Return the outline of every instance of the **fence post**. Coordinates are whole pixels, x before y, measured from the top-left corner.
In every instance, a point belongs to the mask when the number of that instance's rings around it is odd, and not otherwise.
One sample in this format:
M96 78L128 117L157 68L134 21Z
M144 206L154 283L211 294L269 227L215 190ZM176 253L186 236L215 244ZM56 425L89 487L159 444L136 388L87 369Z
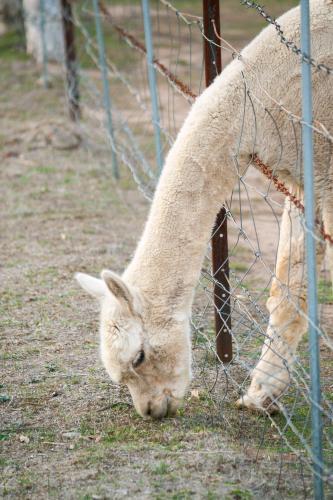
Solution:
M313 131L311 127L313 122L312 109L312 93L311 66L303 58L302 63L302 112L303 116L302 133L304 176L305 223L306 235L306 258L308 282L308 301L309 335L310 363L311 385L312 445L314 476L314 499L319 500L324 499L322 471L323 456L322 451L322 433L320 373L318 323L317 287L316 264L316 243L314 235L315 229L315 205L313 163ZM310 15L309 0L301 0L301 43L302 53L310 57L311 53L310 26Z
M148 76L152 107L152 117L155 135L155 140L156 156L159 172L161 172L163 165L163 157L161 136L159 111L157 89L156 75L154 65L154 60L153 43L151 22L150 13L150 4L149 0L142 0L143 18L144 22L145 40L147 55Z
M106 61L105 48L102 28L98 0L93 0L93 4L97 39L98 43L100 68L103 84L103 97L108 133L111 146L112 168L113 176L117 179L119 179L119 172L115 145L113 124L111 110L111 101L107 66Z
M216 340L216 349L219 359L224 363L229 363L232 359L231 311L230 300L229 269L227 226L227 217L225 208L223 206L217 216L212 237L212 264L213 276L215 280L214 289L214 305ZM222 64L220 42L217 35L220 35L220 23L219 0L203 0L204 42L205 76L206 82L206 87L210 85L214 79L222 71Z
M47 47L45 33L45 0L40 0L40 33L41 37L42 55L43 78L43 83L45 88L49 88L48 62L47 55Z
M76 55L75 44L74 27L72 15L71 0L61 0L62 14L64 37L64 49L66 72L68 105L69 109L69 115L71 120L76 121L80 118L79 97L78 77L77 70Z

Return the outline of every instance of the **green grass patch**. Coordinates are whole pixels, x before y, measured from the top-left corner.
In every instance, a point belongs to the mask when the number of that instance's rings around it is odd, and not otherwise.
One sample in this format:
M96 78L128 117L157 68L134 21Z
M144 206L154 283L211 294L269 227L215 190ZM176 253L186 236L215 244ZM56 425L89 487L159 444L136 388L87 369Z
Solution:
M45 364L45 367L49 373L51 373L55 372L59 370L58 366L54 363L52 362Z
M234 490L229 491L226 497L226 499L231 500L251 500L253 497L252 493L248 490L243 489L239 488L232 489Z
M333 302L333 290L332 283L329 281L324 280L320 280L318 284L318 299L319 303L326 304L332 304Z
M4 361L8 361L23 360L27 358L27 354L25 353L17 353L5 352L0 354L0 360Z
M230 262L230 269L235 270L233 271L244 272L244 273L249 269L249 265L241 263L242 262Z
M291 421L296 430L296 433L285 419L284 415L280 414L276 415L274 419L278 427L282 432L285 439L281 439L277 445L279 451L288 451L289 449L288 445L296 449L302 450L304 447L302 440L303 438L307 443L311 437L310 414L310 407L307 405L299 405L293 409ZM287 401L283 402L290 408L292 408L293 401L292 396L286 396Z
M39 166L35 168L34 167L34 172L42 174L52 174L57 172L57 170L55 167L49 166Z
M161 462L155 466L152 471L153 473L154 474L159 475L163 475L168 473L169 471L169 467L165 462Z
M186 489L182 489L176 493L174 493L171 497L172 500L188 500L191 498L193 498L193 493L195 493L191 490Z
M15 60L25 61L29 60L29 56L26 54L25 49L24 39L21 32L17 30L11 30L1 36L0 37L0 59L2 62L9 61L17 61Z
M9 396L6 394L0 394L0 404L3 403L5 403L9 401L10 400L10 396Z
M148 434L146 430L134 427L134 426L129 425L122 427L116 427L109 429L104 437L103 441L109 443L126 443L130 442L132 443L137 442L143 439L148 437Z

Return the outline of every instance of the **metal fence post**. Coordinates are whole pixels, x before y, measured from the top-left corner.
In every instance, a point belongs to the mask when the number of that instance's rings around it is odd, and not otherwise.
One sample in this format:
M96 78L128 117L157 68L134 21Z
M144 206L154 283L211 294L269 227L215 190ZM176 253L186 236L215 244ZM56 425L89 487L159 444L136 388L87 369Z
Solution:
M232 358L231 312L230 299L229 270L228 244L227 233L227 217L225 208L223 206L217 216L212 238L212 270L215 281L214 288L214 304L216 340L216 350L220 360L225 363L230 362ZM205 36L204 43L205 74L206 86L210 85L214 79L222 71L222 64L220 42L217 35L220 35L220 23L219 0L203 0L203 10L204 32Z
M102 28L98 0L93 0L93 4L95 20L96 34L98 43L100 68L103 84L103 97L108 133L111 146L112 168L113 176L117 179L119 179L119 172L115 145L113 124L111 110L111 101L107 66L106 61L105 48Z
M316 243L314 235L315 227L315 206L313 160L313 131L311 127L313 122L312 109L312 95L311 66L303 59L302 64L302 110L303 114L302 135L304 178L305 217L306 237L306 258L308 281L308 307L311 387L312 442L314 477L314 499L319 500L324 498L323 488L322 467L323 458L322 449L322 435L320 374L318 325L317 282L316 269ZM311 53L310 26L310 15L309 0L301 0L301 43L302 53L310 57Z
M216 351L220 359L224 363L229 363L232 359L231 313L230 300L229 269L228 237L227 214L223 206L217 215L212 238L212 259L213 275L215 279L214 290L214 303L216 342ZM206 86L210 85L214 79L222 70L222 63L220 41L217 35L220 35L220 9L219 0L203 0L204 42L205 68Z
M71 0L61 0L62 14L64 37L64 46L66 70L67 90L69 113L71 120L76 121L80 118L79 97L78 77L77 70L76 55L75 44L74 27L72 15Z
M161 136L159 111L157 89L156 75L154 65L153 40L150 13L150 4L149 0L142 0L143 17L144 23L145 39L147 54L148 77L149 83L152 107L152 115L155 137L156 158L159 172L161 172L163 165L163 156Z
M45 0L40 0L40 33L41 37L42 55L43 78L43 83L45 88L48 88L49 84L48 65L47 51L47 47L45 33Z

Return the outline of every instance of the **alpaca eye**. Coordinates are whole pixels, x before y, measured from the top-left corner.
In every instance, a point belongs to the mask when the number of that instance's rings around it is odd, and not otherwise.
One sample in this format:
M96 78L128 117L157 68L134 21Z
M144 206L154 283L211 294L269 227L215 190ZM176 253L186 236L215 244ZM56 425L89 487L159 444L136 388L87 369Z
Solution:
M140 350L135 359L133 360L132 364L134 368L136 368L143 363L143 362L145 358L145 354L143 350Z

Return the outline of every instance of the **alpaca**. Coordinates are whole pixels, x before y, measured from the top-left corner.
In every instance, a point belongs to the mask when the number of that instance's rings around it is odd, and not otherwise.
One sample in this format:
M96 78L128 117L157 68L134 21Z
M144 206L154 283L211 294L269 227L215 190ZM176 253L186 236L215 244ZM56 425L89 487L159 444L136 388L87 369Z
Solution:
M84 289L99 300L101 305L100 333L101 337L101 358L112 381L128 385L137 412L144 417L160 418L174 413L183 400L191 378L190 318L195 286L198 280L206 248L217 213L222 203L230 194L237 180L250 165L254 153L273 169L276 175L302 197L303 179L295 140L301 144L300 126L293 127L289 116L272 103L270 96L301 117L300 63L298 57L282 45L273 27L269 25L242 51L242 57L232 61L195 102L168 155L159 181L145 228L133 258L121 277L108 270L102 271L100 280L79 272L75 277ZM237 405L257 410L272 410L289 383L289 372L297 346L307 327L307 321L301 311L306 311L306 288L303 274L304 260L304 234L296 208L286 202L281 224L276 271L267 305L270 315L266 339L260 360L253 372L249 390ZM317 206L326 231L333 234L333 163L330 151L321 135L316 134L314 146L314 157ZM316 61L333 66L333 0L311 0L312 54ZM313 94L314 116L329 130L332 125L333 109L333 87L331 77L318 71L313 73ZM287 37L299 45L299 6L285 13L278 21ZM288 283L289 293L287 298L282 285ZM330 249L330 266L333 273L333 253ZM261 104L253 96L260 96Z

